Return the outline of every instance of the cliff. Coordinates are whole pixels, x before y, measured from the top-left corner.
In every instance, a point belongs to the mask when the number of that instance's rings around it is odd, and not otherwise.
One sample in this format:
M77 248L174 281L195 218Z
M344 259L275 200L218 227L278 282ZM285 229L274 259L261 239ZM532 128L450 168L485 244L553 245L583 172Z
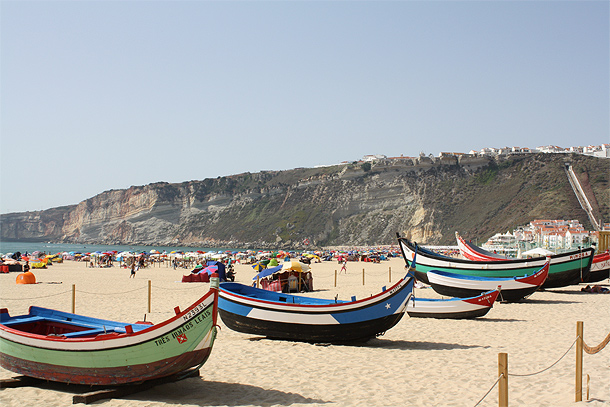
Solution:
M591 229L586 215L580 207L564 172L564 162L569 161L591 195L596 196L597 211L606 223L610 216L608 193L610 160L579 155L541 154L514 156L501 160L468 156L456 157L379 160L371 163L355 163L328 167L242 174L177 184L160 183L103 192L76 205L35 212L3 214L0 219L1 239L5 241L46 241L79 243L177 245L208 247L302 247L306 238L312 246L394 244L396 232L426 244L455 244L454 231L469 238L482 240L496 232L508 230L536 219L577 219Z

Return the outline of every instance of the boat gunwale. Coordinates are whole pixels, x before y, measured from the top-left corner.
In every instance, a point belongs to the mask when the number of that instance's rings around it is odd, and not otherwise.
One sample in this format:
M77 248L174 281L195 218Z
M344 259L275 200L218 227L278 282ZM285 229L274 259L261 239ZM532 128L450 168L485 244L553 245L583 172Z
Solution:
M404 277L391 287L372 296L363 298L355 301L347 301L325 304L312 304L292 303L280 301L266 300L236 293L229 290L223 289L222 284L220 285L219 296L226 300L241 304L254 303L260 308L274 308L273 306L279 307L282 311L287 312L294 310L294 312L307 310L309 312L347 312L363 308L371 305L370 303L377 303L382 296L385 298L394 296L404 289L403 285L408 285L409 278L414 278L411 273L407 273ZM242 301L232 299L229 297L235 297ZM344 311L339 308L349 308ZM291 297L299 297L291 295Z
M535 280L539 278L539 275L545 273L546 264L542 268L532 274L528 274L523 276L505 277L497 277L475 276L468 275L456 273L451 272L443 270L430 270L426 272L426 274L431 273L442 276L447 278L459 280L471 280L487 282L495 281L502 282L517 282L522 283L531 284L528 280Z
M64 344L81 344L98 343L108 341L114 341L120 339L137 339L131 344L119 344L112 346L101 348L96 348L72 349L75 351L85 351L106 350L135 345L153 340L176 328L167 326L173 324L179 319L185 316L194 309L216 294L214 289L210 289L206 294L197 300L186 309L166 320L162 321L147 328L131 333L120 333L112 332L93 337L75 338L37 334L31 333L13 328L0 323L0 338L13 342L20 343L3 335L3 332L12 335L46 343L58 342ZM201 311L192 315L195 316L211 306L215 306L215 301L213 300L208 304L202 306ZM137 341L143 335L147 335L152 333L151 338L141 341ZM216 315L213 314L213 325L216 325ZM188 323L193 317L186 319L183 323ZM49 349L61 350L63 349L54 347ZM44 348L45 346L27 345Z
M399 242L407 247L413 253L417 252L421 257L445 263L457 263L469 266L474 266L472 270L494 270L497 268L488 266L514 265L513 269L529 267L536 267L538 262L542 262L542 266L546 262L547 256L543 256L531 258L521 259L489 260L473 260L449 257L423 250L415 246L407 239L400 237ZM593 257L593 248L582 249L549 256L551 260L555 260L550 263L555 265L572 261L587 259L591 264ZM579 256L571 260L570 256ZM585 264L584 268L588 267Z
M445 299L433 298L426 298L410 296L413 302L422 301L432 303L448 302L455 301L467 302L471 301L476 300L481 297L488 295L493 295L497 291L499 296L498 288L493 290L489 290L480 294L480 295L469 297L463 298L457 297L453 297ZM494 301L495 303L495 298Z

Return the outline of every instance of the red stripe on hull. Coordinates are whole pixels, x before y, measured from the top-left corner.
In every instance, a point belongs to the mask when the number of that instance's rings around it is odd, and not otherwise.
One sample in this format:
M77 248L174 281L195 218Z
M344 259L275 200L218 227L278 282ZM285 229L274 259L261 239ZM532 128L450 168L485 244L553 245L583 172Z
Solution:
M468 299L464 299L463 301L476 305L488 306L491 307L496 300L500 292L496 290L488 294L483 295L478 297Z

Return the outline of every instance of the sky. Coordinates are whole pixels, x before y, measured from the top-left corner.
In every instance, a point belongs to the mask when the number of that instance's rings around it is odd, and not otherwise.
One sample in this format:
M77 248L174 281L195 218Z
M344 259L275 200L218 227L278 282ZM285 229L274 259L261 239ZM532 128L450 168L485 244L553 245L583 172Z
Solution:
M598 145L610 142L610 61L609 1L93 1L0 1L0 213L34 211L75 204L108 190L163 181L172 183L267 170L283 170L359 160L365 155L412 156L478 150L487 147L518 147Z

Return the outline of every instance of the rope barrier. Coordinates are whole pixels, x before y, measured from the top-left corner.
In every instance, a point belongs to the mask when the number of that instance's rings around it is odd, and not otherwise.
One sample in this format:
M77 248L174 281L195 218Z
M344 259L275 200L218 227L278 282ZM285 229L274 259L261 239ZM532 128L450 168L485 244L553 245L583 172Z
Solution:
M78 290L76 290L76 292L93 295L115 295L124 294L141 290L147 287L141 287L132 290L121 292L104 293L100 292L89 292Z
M578 338L574 340L574 341L569 348L558 360L548 367L538 372L526 374L519 374L509 373L509 376L522 377L524 377L536 375L542 373L551 368L561 361L568 353L576 343L578 339Z
M67 290L69 291L65 291L55 294L54 294L43 296L36 297L18 298L13 298L15 299L7 298L3 298L4 301L9 301L28 300L44 298L47 298L55 296L60 295L71 292L71 290Z
M165 290L179 291L183 290L187 290L202 289L200 288L202 287L195 284L192 286L188 285L190 286L179 288L173 288L163 287L154 285L151 287Z
M503 376L505 375L501 374L500 374L495 382L487 392L474 406L475 407L477 407L489 394L495 387Z
M595 354L599 352L604 349L606 345L610 342L610 332L606 337L598 346L594 347L590 347L583 341L583 347L584 351L588 354Z

